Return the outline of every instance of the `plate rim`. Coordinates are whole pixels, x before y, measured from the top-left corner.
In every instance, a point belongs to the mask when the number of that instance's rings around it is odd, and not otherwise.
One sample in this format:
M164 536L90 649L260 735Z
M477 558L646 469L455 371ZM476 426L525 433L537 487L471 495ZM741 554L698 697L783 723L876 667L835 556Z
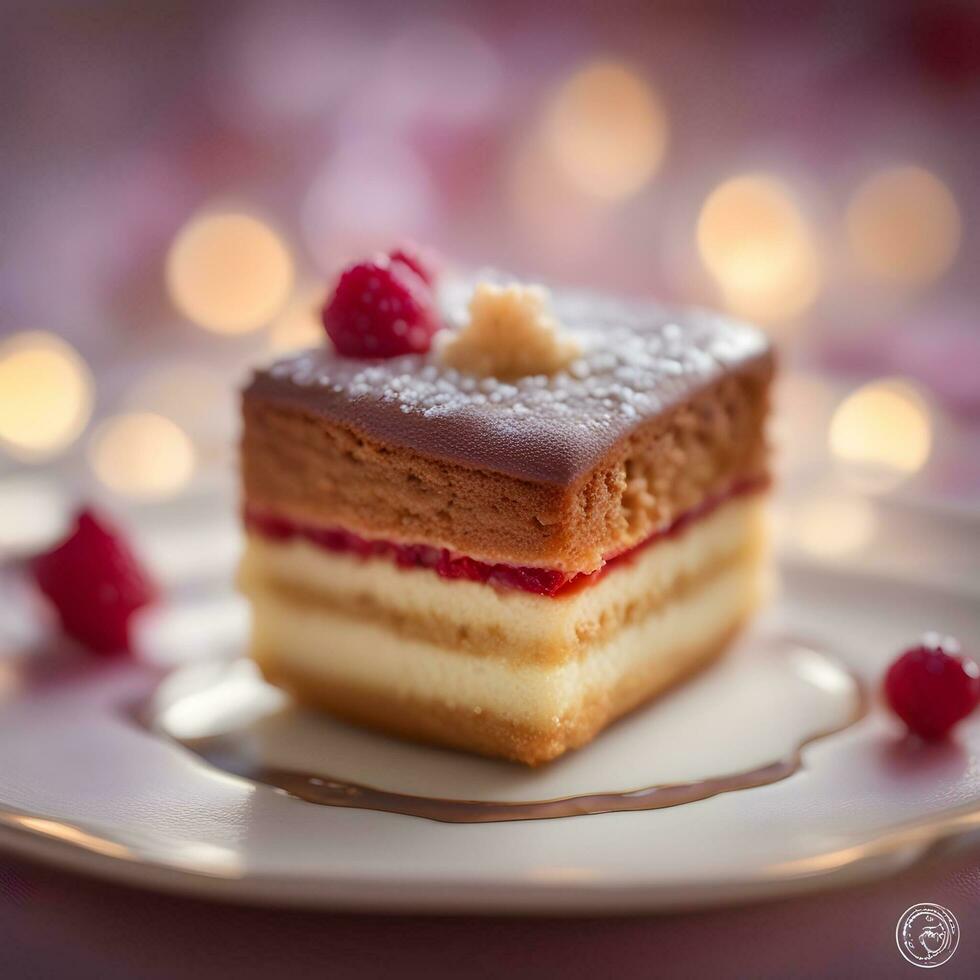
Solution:
M596 881L545 881L532 879L504 882L447 881L440 878L407 880L391 876L349 877L206 872L136 855L132 857L103 853L93 847L61 839L23 825L23 818L49 820L40 815L0 808L0 850L56 868L122 885L165 892L172 895L240 904L391 914L585 916L667 914L772 900L873 881L901 872L915 863L960 849L980 851L980 807L967 805L935 817L914 822L857 846L862 853L846 858L856 846L808 858L806 862L831 865L802 873L789 866L774 866L758 876L690 882L625 883ZM85 831L91 837L115 848L117 843ZM82 830L65 821L53 821L69 828Z

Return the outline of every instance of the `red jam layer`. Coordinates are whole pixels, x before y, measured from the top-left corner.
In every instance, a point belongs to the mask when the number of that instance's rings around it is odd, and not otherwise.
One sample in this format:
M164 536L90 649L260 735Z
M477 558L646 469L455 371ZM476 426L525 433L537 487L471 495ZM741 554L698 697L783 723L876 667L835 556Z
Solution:
M768 481L754 480L740 483L681 515L668 526L655 532L633 547L608 558L600 568L592 572L567 573L558 569L483 562L442 548L418 544L402 544L386 540L369 540L347 530L336 528L321 528L304 524L254 508L246 507L243 519L248 530L272 540L287 541L300 538L332 552L351 554L362 558L383 557L403 568L427 568L446 579L462 579L549 596L562 595L596 581L620 564L631 561L639 552L660 541L678 536L693 523L732 498L763 489Z

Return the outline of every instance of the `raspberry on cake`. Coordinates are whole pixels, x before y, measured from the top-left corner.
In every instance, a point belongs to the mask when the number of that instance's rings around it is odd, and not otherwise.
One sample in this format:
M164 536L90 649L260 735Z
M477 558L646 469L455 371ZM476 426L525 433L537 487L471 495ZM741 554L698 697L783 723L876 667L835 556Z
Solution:
M439 325L434 313L427 283L405 259L381 256L373 261L351 265L341 274L332 297L323 312L323 323L337 353L350 357L391 357L403 354L426 352Z
M266 676L305 702L394 734L537 764L590 741L603 727L720 655L757 603L768 473L764 431L774 358L765 337L751 327L706 312L678 312L576 292L548 293L484 279L443 288L441 313L420 311L420 321L446 325L430 351L385 358L353 358L326 347L293 356L256 373L244 393L243 480L247 548L240 579L253 608L253 654Z

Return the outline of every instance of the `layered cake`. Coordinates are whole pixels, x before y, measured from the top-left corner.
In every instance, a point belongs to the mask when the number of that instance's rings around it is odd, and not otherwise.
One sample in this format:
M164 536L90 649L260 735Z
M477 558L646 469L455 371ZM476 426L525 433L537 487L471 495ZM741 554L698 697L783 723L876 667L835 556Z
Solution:
M614 720L719 656L757 602L768 473L764 431L774 358L764 336L752 327L706 312L680 312L578 292L545 290L488 276L433 287L427 268L399 253L347 269L323 313L330 342L257 371L244 391L243 484L247 546L240 578L253 610L253 655L267 678L313 706L393 734L538 765L588 741Z

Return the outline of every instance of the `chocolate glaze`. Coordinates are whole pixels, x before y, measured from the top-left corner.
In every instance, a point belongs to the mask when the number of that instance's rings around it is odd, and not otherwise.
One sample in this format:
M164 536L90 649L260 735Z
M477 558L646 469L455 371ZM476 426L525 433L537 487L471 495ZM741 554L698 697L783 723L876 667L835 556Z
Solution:
M531 802L496 802L425 797L398 793L334 779L329 776L258 766L235 751L233 738L222 736L181 742L205 761L225 771L277 789L299 799L319 805L372 810L414 816L446 823L487 823L547 819L613 812L652 810L699 801L724 793L766 785L785 779L801 768L801 753L798 749L791 756L749 771L682 784L645 787L631 791L602 793Z
M568 370L552 377L532 376L511 382L468 376L441 364L437 352L373 361L340 357L326 346L291 356L255 373L243 396L300 409L335 423L346 424L374 438L440 459L540 483L566 486L598 464L609 450L636 426L680 404L726 374L739 370L770 371L772 354L766 337L755 328L706 311L673 311L651 303L619 300L577 291L556 291L552 297L554 313L561 324L580 339L584 353ZM440 297L448 329L461 325L474 279L447 285ZM485 274L479 280L508 281L497 274Z

